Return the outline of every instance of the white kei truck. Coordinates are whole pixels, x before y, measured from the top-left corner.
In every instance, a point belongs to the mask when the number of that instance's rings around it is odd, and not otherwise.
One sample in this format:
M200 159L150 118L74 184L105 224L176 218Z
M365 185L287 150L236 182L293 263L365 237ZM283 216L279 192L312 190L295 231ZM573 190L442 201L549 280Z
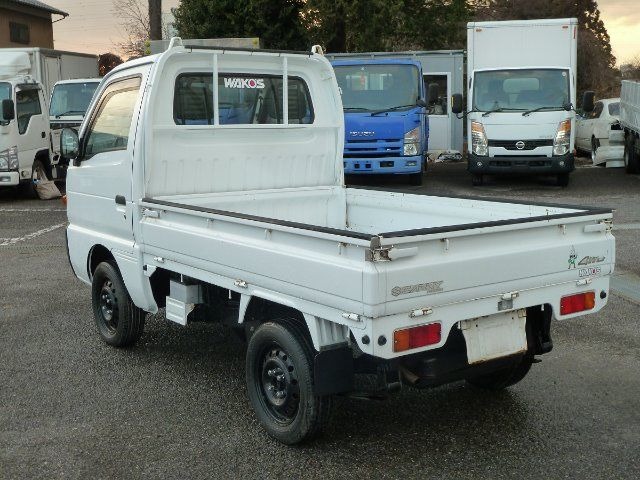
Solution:
M60 80L91 76L95 77L98 73L97 57L93 55L40 48L9 48L0 50L0 189L5 187L20 188L30 195L35 196L34 182L39 180L64 178L66 171L66 165L62 164L59 157L52 157L49 117L49 101L54 85Z
M552 350L551 323L599 311L607 303L615 253L611 210L483 199L397 193L345 187L343 169L344 124L340 94L332 66L322 54L186 46L176 37L166 52L125 63L108 74L99 87L79 133L64 129L61 148L73 161L67 177L68 217L67 239L70 264L78 278L91 286L92 308L100 337L115 348L133 345L143 333L146 314L164 308L167 319L183 325L202 320L223 322L238 329L246 339L246 381L249 399L257 417L269 435L286 444L296 444L320 432L328 418L334 394L379 395L407 386L426 388L462 379L487 389L502 389L523 379L538 356ZM356 384L368 385L368 391L357 391Z
M578 23L575 18L557 19L472 22L467 25L467 102L468 170L472 175L472 185L482 185L486 176L516 174L554 176L559 186L568 186L569 175L574 169L575 121ZM456 93L454 103L461 105L454 112L461 113L462 96Z

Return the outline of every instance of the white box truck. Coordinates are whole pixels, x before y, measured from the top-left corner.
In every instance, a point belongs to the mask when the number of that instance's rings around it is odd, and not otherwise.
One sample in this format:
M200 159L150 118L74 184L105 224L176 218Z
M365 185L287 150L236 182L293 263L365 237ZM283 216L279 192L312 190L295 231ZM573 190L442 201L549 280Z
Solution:
M28 192L35 195L33 187L34 180L49 178L59 178L64 174L50 154L51 144L49 118L49 100L54 84L60 80L98 76L97 56L93 55L36 48L24 48L22 49L0 49L0 100L2 108L0 119L0 187L22 187Z
M626 169L628 173L640 173L640 81L636 80L622 80L620 103L620 123L624 133L624 161Z
M575 18L520 21L472 22L467 25L468 54L467 59L467 103L468 169L475 185L481 185L485 175L521 174L554 175L559 185L566 186L569 181L569 174L574 168L575 111L578 22Z
M63 153L74 160L67 177L69 259L76 276L88 284L96 327L103 340L116 348L131 345L143 334L146 313L165 308L166 319L185 325L197 320L219 321L240 330L247 338L246 377L248 395L257 417L268 433L284 443L297 443L318 433L327 421L333 395L359 392L353 383L356 373L377 377L372 395L405 387L426 388L462 379L482 388L502 389L523 379L538 356L552 350L551 323L599 311L607 303L615 256L615 240L611 233L611 211L606 209L407 194L345 187L343 162L344 118L338 84L331 64L320 54L182 47L176 38L165 53L125 63L104 77L80 130L64 129L62 136Z

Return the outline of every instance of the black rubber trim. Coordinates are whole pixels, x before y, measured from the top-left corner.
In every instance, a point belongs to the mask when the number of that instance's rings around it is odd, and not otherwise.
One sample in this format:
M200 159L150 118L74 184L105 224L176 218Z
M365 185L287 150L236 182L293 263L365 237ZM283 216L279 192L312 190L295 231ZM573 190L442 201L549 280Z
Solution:
M520 204L524 205L545 206L581 210L577 212L570 212L561 214L531 217L517 219L482 222L441 227L437 227L380 233L375 235L361 233L294 222L280 220L264 217L189 205L143 197L142 201L146 203L226 216L243 219L275 224L277 225L366 240L371 240L376 237L393 238L444 233L490 227L521 224L567 218L571 218L602 214L609 214L614 213L612 209L592 207L581 207L570 205L564 205L544 203L535 203L519 201L489 199L478 197L431 195L424 195L442 198L451 198L473 200L487 202Z
M189 45L183 45L184 49L199 50L210 50L231 51L240 52L263 53L297 54L300 55L310 56L314 55L310 52L302 51L285 50L271 49L259 49L247 48L235 47L213 46Z
M68 240L68 225L65 229L65 246L68 262L75 277L78 277L73 266L71 262L70 255L69 245Z
M143 198L142 201L148 203L207 213L228 216L234 218L270 223L277 225L314 231L341 236L366 240L371 240L375 235L361 233L338 229L317 226L295 222L286 221L246 214L190 205L153 199L154 198Z

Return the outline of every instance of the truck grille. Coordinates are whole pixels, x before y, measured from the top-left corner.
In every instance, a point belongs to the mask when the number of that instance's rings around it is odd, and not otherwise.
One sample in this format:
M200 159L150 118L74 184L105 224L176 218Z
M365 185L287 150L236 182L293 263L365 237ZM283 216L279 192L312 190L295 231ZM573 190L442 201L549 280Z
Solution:
M403 144L402 139L359 139L355 140L349 140L345 141L344 156L346 158L388 157L396 157L402 153Z
M503 148L509 150L532 150L539 147L553 146L553 139L536 139L532 140L488 140L488 147L498 147ZM523 145L521 149L516 146L520 142L524 142L524 147Z

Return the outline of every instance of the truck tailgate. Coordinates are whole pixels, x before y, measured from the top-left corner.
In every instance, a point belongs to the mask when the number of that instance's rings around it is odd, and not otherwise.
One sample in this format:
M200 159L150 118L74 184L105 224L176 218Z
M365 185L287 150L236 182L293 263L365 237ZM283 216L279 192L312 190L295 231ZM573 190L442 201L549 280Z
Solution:
M564 283L584 283L612 273L615 254L615 244L607 221L612 214L594 211L587 215L583 212L561 218L496 225L487 224L481 227L446 231L426 231L409 235L383 236L380 250L392 260L377 262L378 270L383 278L369 290L371 303L378 306L373 316L395 314L429 306L462 302L494 295L518 294L523 291Z

